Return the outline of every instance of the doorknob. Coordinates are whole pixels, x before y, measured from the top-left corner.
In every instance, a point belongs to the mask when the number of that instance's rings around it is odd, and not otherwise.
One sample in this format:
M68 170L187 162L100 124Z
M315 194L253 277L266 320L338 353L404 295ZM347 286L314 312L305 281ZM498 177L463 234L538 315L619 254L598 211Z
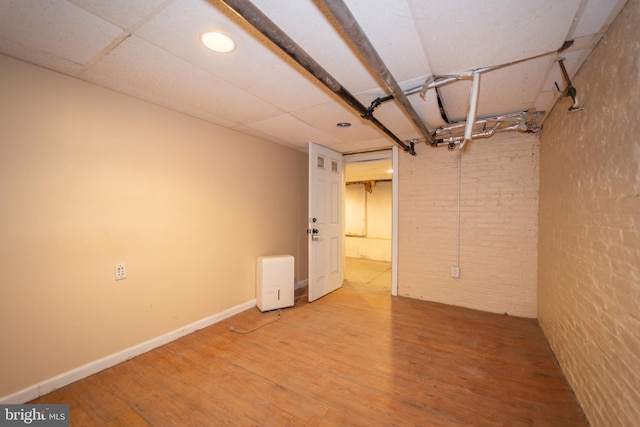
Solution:
M312 236L311 236L313 241L315 241L319 240L319 236L318 234L319 230L315 228L313 229L312 230Z

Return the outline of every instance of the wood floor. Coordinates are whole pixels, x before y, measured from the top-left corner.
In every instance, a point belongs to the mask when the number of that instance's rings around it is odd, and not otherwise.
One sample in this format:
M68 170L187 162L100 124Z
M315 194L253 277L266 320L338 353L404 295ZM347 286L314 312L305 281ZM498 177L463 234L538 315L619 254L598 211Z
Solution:
M230 332L228 328L249 329L277 316L276 312L262 313L255 308L42 397L31 403L70 403L72 426L344 426L584 426L588 425L549 348L536 321L486 313L398 297L376 288L374 279L350 279L341 289L313 303L299 299L295 307L283 310L283 318L252 333L242 335Z

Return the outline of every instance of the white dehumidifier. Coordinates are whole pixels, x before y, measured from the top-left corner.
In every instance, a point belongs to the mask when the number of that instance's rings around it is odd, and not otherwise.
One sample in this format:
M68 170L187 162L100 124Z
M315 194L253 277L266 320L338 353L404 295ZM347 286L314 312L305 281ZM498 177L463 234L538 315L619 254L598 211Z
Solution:
M259 257L257 261L257 270L256 293L257 306L262 312L282 308L294 306L294 257L290 255L281 255L279 256L269 256Z

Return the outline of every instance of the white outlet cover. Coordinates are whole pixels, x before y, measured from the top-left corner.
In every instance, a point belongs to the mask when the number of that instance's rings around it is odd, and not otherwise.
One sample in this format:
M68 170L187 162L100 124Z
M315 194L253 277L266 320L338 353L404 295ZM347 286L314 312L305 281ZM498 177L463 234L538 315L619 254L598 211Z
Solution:
M458 266L455 266L451 267L451 276L454 278L459 278L460 276L460 267Z

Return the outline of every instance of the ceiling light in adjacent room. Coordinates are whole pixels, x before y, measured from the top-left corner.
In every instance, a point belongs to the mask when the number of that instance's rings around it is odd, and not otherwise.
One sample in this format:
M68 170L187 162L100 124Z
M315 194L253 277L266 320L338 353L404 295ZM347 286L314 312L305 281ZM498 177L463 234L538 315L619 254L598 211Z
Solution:
M385 172L391 174L393 173L393 169L389 169Z
M201 35L200 39L204 46L213 51L219 53L229 53L235 49L235 43L232 38L226 35L219 32L208 32Z

